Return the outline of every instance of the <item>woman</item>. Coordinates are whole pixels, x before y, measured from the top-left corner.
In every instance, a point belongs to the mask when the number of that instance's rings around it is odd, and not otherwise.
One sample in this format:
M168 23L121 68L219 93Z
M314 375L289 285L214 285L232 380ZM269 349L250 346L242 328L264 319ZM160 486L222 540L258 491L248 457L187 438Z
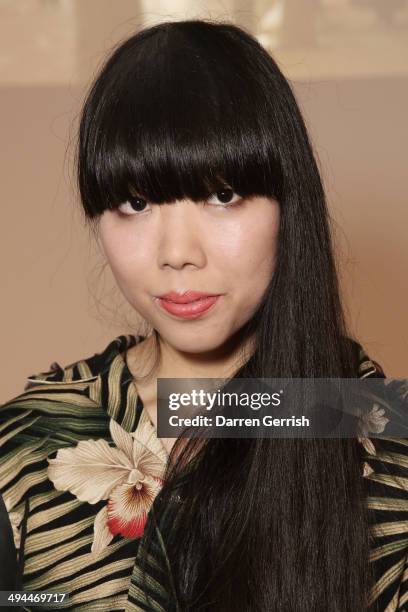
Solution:
M289 85L273 59L251 35L233 24L189 20L158 24L134 35L114 50L89 90L81 116L78 150L78 183L85 216L100 242L121 292L146 323L148 332L116 337L103 351L62 368L55 362L50 371L31 376L24 392L1 407L2 464L0 484L19 555L21 589L70 593L63 609L98 610L335 611L401 609L408 595L403 576L408 547L404 524L408 516L407 469L405 455L406 441L380 441L367 438L325 439L158 439L156 378L385 377L381 368L348 333L341 305L324 191L302 116ZM207 295L191 305L197 291Z

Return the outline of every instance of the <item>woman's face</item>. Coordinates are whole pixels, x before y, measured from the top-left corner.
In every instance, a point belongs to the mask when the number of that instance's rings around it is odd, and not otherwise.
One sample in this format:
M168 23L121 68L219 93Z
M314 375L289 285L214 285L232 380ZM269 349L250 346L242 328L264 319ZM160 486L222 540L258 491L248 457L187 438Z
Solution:
M190 353L198 353L215 350L220 347L249 320L256 310L273 274L280 218L279 203L274 199L260 196L242 199L232 192L228 202L217 192L204 202L196 203L188 199L162 205L150 204L144 200L134 208L129 202L121 204L118 210L106 210L100 218L99 234L106 257L119 287L130 305L157 330L161 338L177 350ZM211 308L195 319L185 319L169 313L160 306L156 297L171 291L182 293L189 290L221 295Z

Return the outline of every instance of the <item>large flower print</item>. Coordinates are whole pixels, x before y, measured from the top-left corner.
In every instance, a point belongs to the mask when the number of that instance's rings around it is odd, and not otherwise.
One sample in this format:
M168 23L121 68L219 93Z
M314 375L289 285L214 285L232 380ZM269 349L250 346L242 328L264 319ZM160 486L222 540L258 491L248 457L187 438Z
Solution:
M135 432L128 433L112 418L109 425L111 435L116 447L111 447L105 439L79 441L76 447L59 449L54 459L48 459L48 476L57 490L69 491L82 501L95 504L102 500L107 500L107 504L96 514L94 525L94 539L91 548L92 552L99 552L107 546L115 535L119 534L127 538L137 538L142 536L148 513L155 498L163 484L163 476L166 465L167 455L151 423L147 421L140 423Z
M360 420L360 430L363 436L368 436L370 432L379 433L383 432L387 423L391 420L385 416L385 409L380 407L379 403L374 403L370 412L366 414L361 415Z

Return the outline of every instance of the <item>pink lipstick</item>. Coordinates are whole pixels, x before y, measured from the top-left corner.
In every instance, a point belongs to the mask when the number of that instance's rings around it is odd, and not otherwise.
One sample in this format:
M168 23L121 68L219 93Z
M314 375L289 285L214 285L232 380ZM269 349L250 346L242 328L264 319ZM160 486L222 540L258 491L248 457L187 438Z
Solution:
M171 292L157 297L156 300L159 306L171 314L186 319L193 319L197 318L207 311L217 302L220 295L194 291L187 291L181 294L176 292Z

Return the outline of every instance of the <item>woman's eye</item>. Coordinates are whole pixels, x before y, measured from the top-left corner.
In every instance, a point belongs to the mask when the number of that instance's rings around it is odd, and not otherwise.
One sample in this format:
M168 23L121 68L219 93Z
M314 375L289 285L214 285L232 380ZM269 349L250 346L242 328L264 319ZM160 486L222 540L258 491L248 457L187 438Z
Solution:
M147 205L147 201L140 197L136 196L129 195L127 201L122 203L118 207L119 211L124 215L133 216L131 215L138 214L145 211L144 207Z
M210 201L214 198L218 198L222 205L223 204L232 205L239 201L242 198L237 194L230 188L226 188L213 193L207 200L210 204L216 204L217 206L218 202Z
M119 205L118 209L123 216L130 216L144 213L148 205L147 201L139 196L129 195L127 200ZM212 194L207 198L206 203L220 207L223 205L231 206L240 201L241 197L230 188L225 188ZM218 198L218 202L214 201Z

